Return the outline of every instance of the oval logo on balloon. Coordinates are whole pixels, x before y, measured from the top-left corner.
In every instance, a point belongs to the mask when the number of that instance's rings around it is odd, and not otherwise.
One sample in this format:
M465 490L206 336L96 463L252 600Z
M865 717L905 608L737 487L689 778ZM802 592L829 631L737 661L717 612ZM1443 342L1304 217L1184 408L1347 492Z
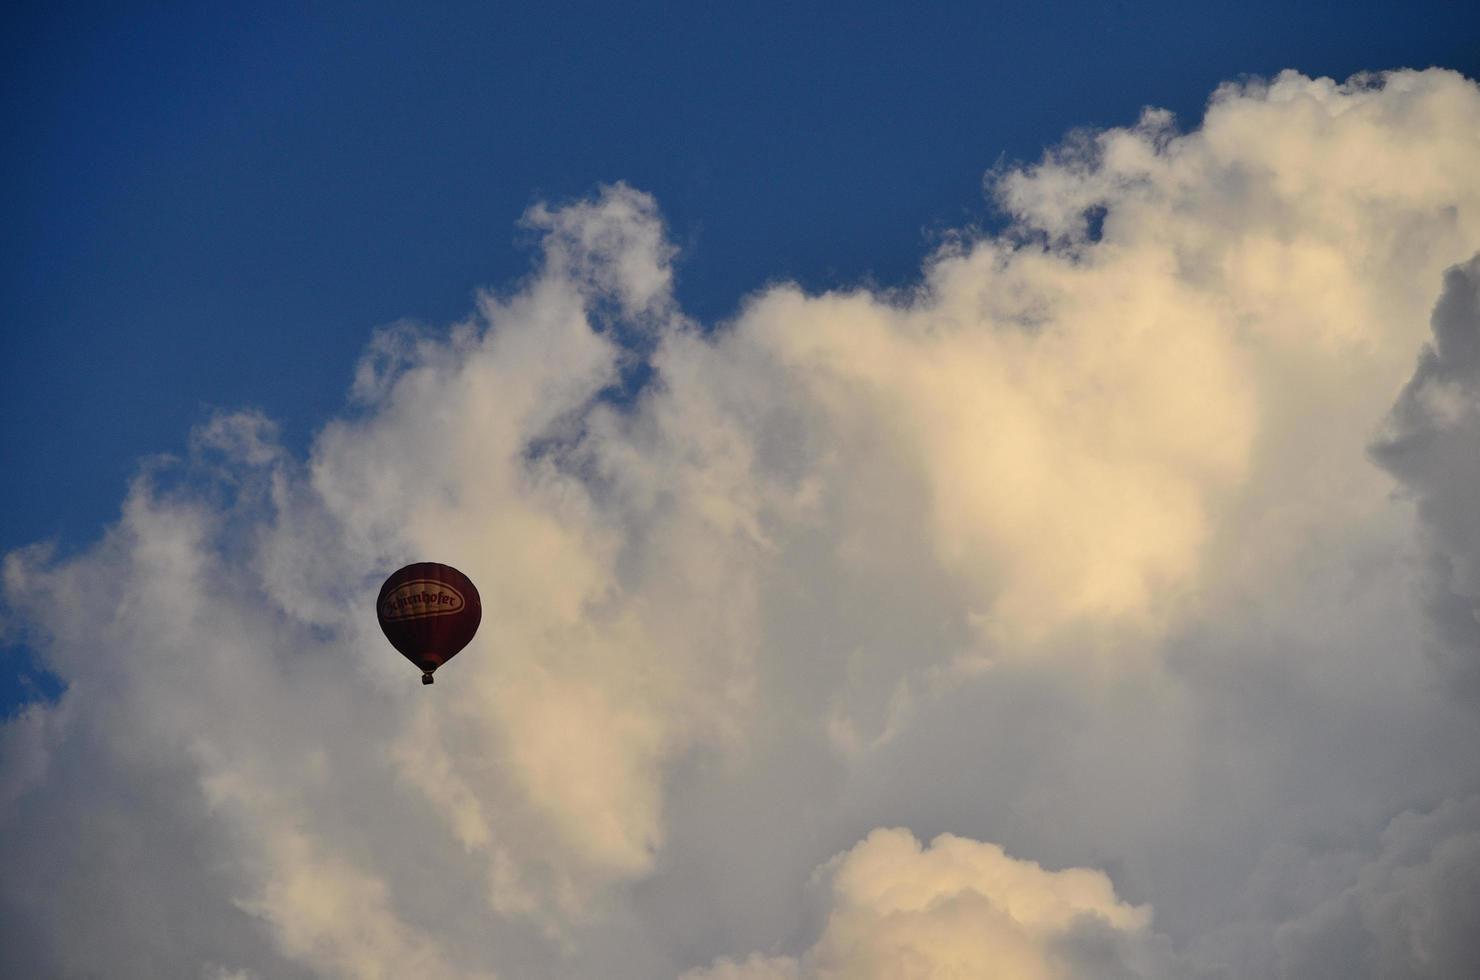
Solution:
M381 603L380 616L383 621L392 622L404 620L455 614L462 611L466 605L465 599L457 589L447 583L428 579L416 579L400 584L386 595Z

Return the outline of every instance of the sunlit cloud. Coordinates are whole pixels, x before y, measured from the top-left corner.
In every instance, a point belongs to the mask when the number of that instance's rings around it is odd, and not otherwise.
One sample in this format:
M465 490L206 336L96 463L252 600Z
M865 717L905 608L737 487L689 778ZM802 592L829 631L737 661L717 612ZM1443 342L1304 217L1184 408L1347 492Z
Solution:
M0 732L1 942L30 975L338 977L846 978L974 975L992 962L1020 977L1463 976L1480 958L1459 924L1474 920L1480 765L1475 736L1480 320L1480 87L1453 73L1427 70L1332 82L1293 74L1218 89L1196 129L1149 110L1135 126L1080 136L1033 165L994 172L989 186L1010 222L999 235L960 235L925 260L918 283L898 292L759 287L726 323L698 324L674 297L676 251L653 198L623 183L526 215L541 243L529 276L443 329L406 322L377 332L358 365L348 405L297 459L259 412L226 412L201 421L181 457L144 461L114 527L84 552L60 558L42 544L5 557L5 620L68 686L59 703L30 705ZM373 598L386 573L412 560L448 561L478 583L485 616L476 640L425 689L375 627Z

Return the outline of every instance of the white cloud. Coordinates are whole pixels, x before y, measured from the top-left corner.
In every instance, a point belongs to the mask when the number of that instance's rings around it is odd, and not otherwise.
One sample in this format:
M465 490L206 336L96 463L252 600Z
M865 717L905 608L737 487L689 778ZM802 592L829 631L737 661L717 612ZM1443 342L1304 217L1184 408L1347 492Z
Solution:
M744 961L722 960L708 968L684 975L687 980L808 980L890 978L905 980L997 975L1032 980L1075 977L1150 976L1143 968L1160 972L1167 957L1150 928L1150 910L1121 903L1103 872L1077 868L1054 872L1008 856L997 846L943 834L924 849L908 831L880 829L830 863L832 902L823 934L800 960L755 955ZM1083 946L1089 935L1098 955L1085 956Z
M60 705L32 707L0 733L0 938L31 974L334 976L800 977L893 975L1010 956L1023 976L1263 976L1326 956L1320 937L1358 923L1381 949L1407 949L1396 935L1439 935L1435 964L1463 962L1445 927L1473 912L1473 893L1445 886L1440 864L1473 860L1460 829L1415 861L1390 858L1398 813L1460 813L1480 787L1470 708L1436 689L1411 596L1414 510L1391 494L1395 474L1416 499L1443 678L1469 677L1462 613L1474 597L1473 482L1473 263L1450 273L1432 350L1401 395L1444 271L1480 248L1480 88L1454 74L1429 70L1339 84L1297 76L1219 89L1200 128L1179 134L1163 112L1081 141L994 185L1016 224L1003 236L959 241L928 260L918 289L896 295L770 286L713 330L689 322L671 294L673 256L652 198L624 186L527 217L545 244L531 277L443 332L402 323L374 338L355 376L353 412L326 423L306 461L280 449L270 421L250 411L206 420L183 459L149 461L103 540L67 559L33 548L6 557L6 616L69 685ZM464 568L486 599L480 636L427 690L385 644L367 610L382 576L405 561L432 558ZM811 870L842 851L821 913L806 903ZM635 402L608 397L639 358L654 377ZM1104 208L1097 241L1085 211Z

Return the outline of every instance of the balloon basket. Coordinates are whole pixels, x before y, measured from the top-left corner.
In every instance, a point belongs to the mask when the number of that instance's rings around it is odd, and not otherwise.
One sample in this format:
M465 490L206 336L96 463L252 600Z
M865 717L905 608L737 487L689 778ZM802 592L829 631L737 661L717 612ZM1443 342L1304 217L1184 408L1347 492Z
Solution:
M429 671L424 671L421 680L423 685L430 685L434 683L433 674Z

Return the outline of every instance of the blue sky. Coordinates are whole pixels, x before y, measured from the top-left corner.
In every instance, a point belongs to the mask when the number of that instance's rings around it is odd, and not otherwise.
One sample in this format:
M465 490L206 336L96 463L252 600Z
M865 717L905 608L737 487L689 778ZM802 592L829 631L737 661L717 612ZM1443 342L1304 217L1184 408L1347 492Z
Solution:
M1480 455L1480 12L1474 4L360 5L10 5L0 26L4 116L0 493L0 944L27 975L153 977L563 976L585 980L785 980L898 975L891 962L1020 963L1023 975L1087 978L1476 976L1480 862L1480 631ZM410 559L448 560L474 577L485 602L481 633L429 689L382 641L368 610L383 574ZM637 354L652 384L637 399L603 399ZM1076 130L1095 155L1052 155ZM371 345L382 371L355 374Z

